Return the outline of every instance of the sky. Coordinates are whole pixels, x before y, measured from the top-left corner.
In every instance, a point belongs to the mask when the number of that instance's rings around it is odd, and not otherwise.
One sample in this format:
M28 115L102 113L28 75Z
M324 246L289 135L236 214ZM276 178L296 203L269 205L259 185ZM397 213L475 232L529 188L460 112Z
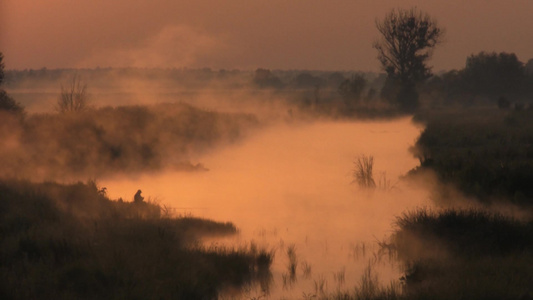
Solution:
M373 43L380 37L374 23L385 16L391 9L415 7L430 14L446 32L443 43L438 45L430 62L435 71L463 68L467 57L482 51L513 52L525 63L533 56L533 0L374 0L118 0L0 0L0 49L7 69L125 67L200 68L207 67L215 69L254 69L259 67L273 69L381 71Z

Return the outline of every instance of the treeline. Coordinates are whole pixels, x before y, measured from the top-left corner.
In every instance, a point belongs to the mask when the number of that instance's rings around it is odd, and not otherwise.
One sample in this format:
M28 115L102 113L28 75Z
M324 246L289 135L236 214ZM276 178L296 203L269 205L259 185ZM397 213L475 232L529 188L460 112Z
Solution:
M65 80L76 74L83 78L90 86L105 87L112 87L117 79L125 80L154 81L175 87L196 88L214 87L229 88L248 88L252 87L267 88L306 88L318 85L324 88L329 86L336 89L343 81L351 76L352 72L314 71L294 70L273 70L260 68L254 71L240 70L214 70L209 68L197 69L157 69L135 68L105 68L83 69L51 69L44 68L40 69L10 70L5 71L5 86L10 89L50 87ZM366 73L363 75L371 77L378 74Z
M227 287L240 287L260 278L268 277L272 254L254 247L235 249L208 249L198 246L197 240L204 236L235 234L235 225L188 217L172 217L164 208L153 202L112 201L105 195L105 189L99 187L93 182L65 185L49 182L36 184L25 181L3 180L0 184L0 234L0 298L7 299L216 299L218 294Z
M519 110L523 105L530 104L533 100L533 58L524 64L514 53L481 52L468 56L464 69L448 71L432 77L425 84L422 89L429 101L437 102L441 104L461 104L465 105L480 104L487 104L496 105L504 109L515 105Z

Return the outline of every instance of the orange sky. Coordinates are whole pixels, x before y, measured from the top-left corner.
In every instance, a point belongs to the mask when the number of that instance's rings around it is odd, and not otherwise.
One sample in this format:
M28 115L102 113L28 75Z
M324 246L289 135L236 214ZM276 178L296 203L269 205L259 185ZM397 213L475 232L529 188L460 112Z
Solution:
M382 18L391 8L416 6L432 15L446 31L445 42L438 47L431 62L435 70L462 68L468 55L482 51L514 52L524 62L533 57L533 0L423 0L378 0L374 1L338 0L111 0L0 0L0 49L4 54L7 69L41 68L129 66L142 67L200 67L253 69L259 67L277 69L307 69L379 71L379 65L372 42L379 37L375 25L376 18Z

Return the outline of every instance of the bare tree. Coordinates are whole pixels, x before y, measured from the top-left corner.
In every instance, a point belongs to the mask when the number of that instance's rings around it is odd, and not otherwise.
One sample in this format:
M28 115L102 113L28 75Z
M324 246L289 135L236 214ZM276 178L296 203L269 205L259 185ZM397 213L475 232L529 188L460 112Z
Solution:
M56 110L63 113L66 112L76 112L86 110L88 107L88 102L87 85L84 83L82 81L78 75L74 75L71 80L66 87L61 84L61 93L57 103Z
M374 43L374 48L378 50L378 58L388 76L389 81L394 82L399 85L398 98L399 104L405 108L416 105L413 101L417 102L418 96L415 89L415 85L431 76L431 68L426 65L426 61L431 57L434 47L440 42L444 32L441 28L437 26L437 22L427 14L414 8L409 10L393 10L381 21L376 21L376 26L378 30L382 35L381 39Z

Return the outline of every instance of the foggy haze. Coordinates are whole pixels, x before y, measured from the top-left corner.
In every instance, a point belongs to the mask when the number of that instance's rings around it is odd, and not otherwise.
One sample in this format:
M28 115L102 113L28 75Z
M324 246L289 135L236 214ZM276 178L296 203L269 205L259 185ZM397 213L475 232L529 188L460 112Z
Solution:
M58 0L0 0L0 217L0 230L11 236L0 242L0 276L0 295L39 295L41 286L50 289L49 298L90 297L100 287L102 294L126 298L150 278L143 294L165 298L162 288L173 298L309 299L451 299L455 298L482 299L496 291L494 298L524 299L533 294L529 282L533 257L533 187L533 100L533 1L474 0L428 1L417 0L349 1L142 0L88 1ZM78 228L71 227L86 214L92 218Z
M435 51L433 59L434 70L447 70L463 66L467 56L482 50L515 52L522 61L528 59L533 48L533 26L530 14L533 9L533 2L525 0L513 1L417 1L411 0L374 2L370 1L244 1L240 0L222 1L75 1L61 0L43 1L21 0L0 0L0 48L8 59L6 63L7 69L39 68L98 67L198 67L254 69L258 67L290 69L353 70L380 71L372 44L378 36L374 21L391 9L416 6L436 18L446 30L445 42Z
M405 118L388 122L341 122L323 121L291 125L279 124L266 129L241 143L199 158L210 168L209 172L191 174L171 172L144 175L136 179L122 178L103 180L101 184L107 187L111 197L129 199L137 188L161 202L174 208L177 214L186 214L224 221L232 219L241 232L238 237L229 240L230 245L252 242L276 251L273 275L277 281L270 292L271 299L299 297L302 292L311 292L313 281L323 277L332 291L336 284L332 274L344 269L347 282L356 282L376 249L376 240L388 236L396 216L406 210L431 206L426 189L414 189L399 181L399 177L419 163L407 151L410 141L415 140L421 130ZM390 180L391 190L364 191L351 183L354 158L362 154L374 155L376 180L383 176ZM313 271L309 278L301 277L292 289L286 290L279 280L286 269L284 253L289 245L295 245L299 261L309 263ZM385 284L398 277L399 270L385 262L373 262ZM364 244L369 256L361 254L356 246Z

